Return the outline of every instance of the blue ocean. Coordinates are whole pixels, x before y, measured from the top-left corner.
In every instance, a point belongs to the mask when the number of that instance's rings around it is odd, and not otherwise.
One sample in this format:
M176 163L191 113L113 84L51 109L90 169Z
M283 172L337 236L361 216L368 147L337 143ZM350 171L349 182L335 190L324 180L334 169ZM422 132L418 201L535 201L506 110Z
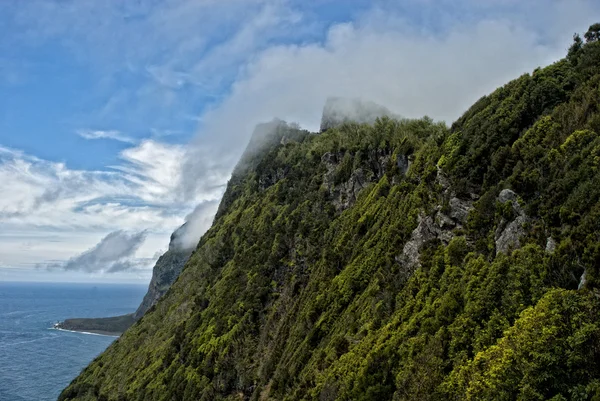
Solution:
M90 362L109 345L114 341L115 337L59 331L51 328L55 322L71 317L101 317L118 315L133 312L140 303L148 285L74 284L36 283L22 283L0 282L0 401L36 401L55 400L63 388Z

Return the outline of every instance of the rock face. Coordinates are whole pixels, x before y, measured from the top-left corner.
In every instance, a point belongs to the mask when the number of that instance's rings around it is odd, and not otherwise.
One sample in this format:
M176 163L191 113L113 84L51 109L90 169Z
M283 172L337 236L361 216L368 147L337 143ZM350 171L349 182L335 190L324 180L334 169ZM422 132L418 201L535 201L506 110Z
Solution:
M551 237L548 237L547 240L545 249L547 253L554 253L556 246L557 245L555 240Z
M510 202L512 206L512 209L516 216L511 222L503 218L497 228L495 235L496 253L508 253L515 249L520 248L520 238L527 233L526 226L530 221L529 217L525 213L518 202L518 197L516 193L509 189L503 189L498 196L498 201L502 203Z
M580 278L580 281L578 285L578 290L580 290L584 288L587 282L586 275L586 271L585 269Z
M192 249L181 249L173 245L178 233L184 226L182 226L171 235L171 239L168 251L161 256L156 263L153 269L153 275L146 294L142 302L134 314L134 318L136 321L140 319L148 309L149 309L162 297L177 278L192 253Z
M448 210L443 210L441 206L436 207L435 214L428 216L423 214L418 217L418 225L411 234L411 238L406 243L403 248L402 254L396 258L397 262L406 266L408 276L419 264L419 258L422 247L429 241L438 240L446 245L455 237L454 230L462 228L466 222L469 211L472 209L472 200L459 199L454 192L450 190L450 183L440 170L435 180L442 186L442 193L450 198L448 202Z
M349 178L345 181L340 183L336 183L336 176L344 153L337 153L327 152L322 156L321 161L326 166L326 172L323 177L323 184L326 188L337 211L342 211L353 205L360 191L370 182L376 177L372 172L367 173L361 168L352 171Z
M328 192L337 211L340 212L349 208L356 202L359 192L371 183L377 181L382 178L390 164L392 155L386 152L373 150L366 158L370 162L358 167L348 166L344 166L344 158L347 154L343 152L327 152L321 158L321 162L326 166L326 171L323 177L323 184ZM407 156L403 155L399 155L396 162L402 175L406 174L411 164ZM343 171L346 167L349 171Z

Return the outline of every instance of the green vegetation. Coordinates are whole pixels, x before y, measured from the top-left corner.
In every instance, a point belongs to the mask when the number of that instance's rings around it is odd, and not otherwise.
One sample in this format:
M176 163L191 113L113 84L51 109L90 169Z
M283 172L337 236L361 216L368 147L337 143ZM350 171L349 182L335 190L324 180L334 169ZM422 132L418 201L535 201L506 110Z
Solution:
M59 324L59 328L67 330L93 332L104 334L111 334L118 335L122 333L132 325L135 321L133 314L127 314L112 317L94 318L77 318L67 319Z
M317 135L280 124L259 151L254 145L233 174L212 228L203 236L183 271L164 297L75 379L62 394L60 400L423 400L460 399L581 400L600 399L600 303L598 290L600 257L600 44L595 24L582 40L577 35L566 59L521 77L480 100L450 128L426 118L419 120L378 119L372 126L348 123ZM523 234L513 252L497 252L496 243L509 228ZM443 217L456 212L456 202L469 206L465 221L445 223ZM414 244L418 232L424 232L417 261L411 261L405 244ZM514 202L500 202L501 190L510 188L519 196ZM426 221L435 221L436 235L422 231Z

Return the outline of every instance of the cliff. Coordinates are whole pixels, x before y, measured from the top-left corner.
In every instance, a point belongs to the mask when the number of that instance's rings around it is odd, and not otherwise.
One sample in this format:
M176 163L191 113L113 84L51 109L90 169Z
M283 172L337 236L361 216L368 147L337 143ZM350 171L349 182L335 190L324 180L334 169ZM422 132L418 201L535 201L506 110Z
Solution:
M120 335L144 315L162 297L177 278L194 249L182 249L177 245L177 238L181 231L185 228L185 224L173 233L170 240L169 249L158 259L153 268L153 273L147 292L138 308L134 313L123 315L109 317L87 318L69 318L56 324L55 328L60 329L85 332L92 332L101 334Z
M600 257L600 42L592 38L585 44L576 41L565 59L517 78L474 104L450 127L426 118L418 120L378 118L372 124L343 121L316 135L281 123L246 153L233 174L213 224L203 237L176 281L158 303L85 369L61 394L60 400L375 400L593 399L600 396L600 302L598 288Z
M147 292L144 297L141 304L133 315L135 321L139 320L166 292L175 281L192 253L193 249L183 249L176 245L178 236L185 227L185 223L172 234L167 252L160 256L153 268L153 274Z

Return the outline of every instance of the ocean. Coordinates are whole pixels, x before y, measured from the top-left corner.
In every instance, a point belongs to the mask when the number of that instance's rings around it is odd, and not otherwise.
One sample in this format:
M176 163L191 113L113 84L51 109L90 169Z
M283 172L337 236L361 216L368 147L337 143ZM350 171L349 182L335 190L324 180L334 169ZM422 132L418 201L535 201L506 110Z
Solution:
M118 315L133 312L140 303L147 289L147 285L76 284L0 282L0 401L37 401L56 400L59 394L82 369L113 342L116 337L60 331L52 329L52 325L57 321L72 317L101 317Z

